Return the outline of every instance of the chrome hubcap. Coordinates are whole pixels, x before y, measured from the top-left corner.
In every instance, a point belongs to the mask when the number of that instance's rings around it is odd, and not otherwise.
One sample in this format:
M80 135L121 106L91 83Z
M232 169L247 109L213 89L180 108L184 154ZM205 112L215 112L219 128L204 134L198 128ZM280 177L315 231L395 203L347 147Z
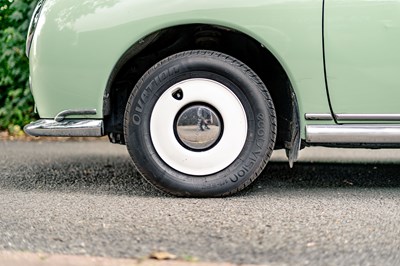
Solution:
M217 144L221 137L223 129L222 120L218 112L213 110L213 108L200 104L184 108L182 112L178 116L175 125L176 136L179 143L184 147L190 150L197 151L204 151L212 148Z

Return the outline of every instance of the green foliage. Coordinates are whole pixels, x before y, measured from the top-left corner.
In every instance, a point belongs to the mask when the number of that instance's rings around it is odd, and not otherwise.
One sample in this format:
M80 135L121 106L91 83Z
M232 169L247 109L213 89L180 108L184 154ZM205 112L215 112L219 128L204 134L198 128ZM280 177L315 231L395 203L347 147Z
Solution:
M35 118L33 111L33 99L29 89L29 75L28 60L25 55L25 41L29 25L30 17L36 4L36 0L0 0L0 129L6 129L15 128L16 125L22 126Z

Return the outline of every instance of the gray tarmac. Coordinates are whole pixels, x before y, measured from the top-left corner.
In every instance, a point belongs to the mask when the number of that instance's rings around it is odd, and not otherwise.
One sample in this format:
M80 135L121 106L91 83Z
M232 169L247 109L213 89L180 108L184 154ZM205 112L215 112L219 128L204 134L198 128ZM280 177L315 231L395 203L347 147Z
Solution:
M316 148L308 148L301 152L301 160L291 170L284 159L283 152L277 152L261 176L247 189L233 197L213 199L185 199L168 196L156 190L137 174L124 146L113 145L103 141L77 142L17 142L1 141L0 146L0 251L42 252L56 254L86 255L119 258L144 258L154 251L167 251L189 261L196 257L201 261L275 265L400 265L400 150L359 150Z

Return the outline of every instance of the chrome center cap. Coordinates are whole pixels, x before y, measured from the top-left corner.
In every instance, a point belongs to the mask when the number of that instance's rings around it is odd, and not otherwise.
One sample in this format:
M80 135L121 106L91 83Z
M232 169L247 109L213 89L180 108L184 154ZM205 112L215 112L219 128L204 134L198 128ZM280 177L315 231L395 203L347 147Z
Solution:
M223 130L223 122L218 112L209 106L198 104L199 105L194 105L185 108L178 114L175 125L175 133L177 139L182 146L190 150L199 151L204 151L210 149L216 145L221 138Z

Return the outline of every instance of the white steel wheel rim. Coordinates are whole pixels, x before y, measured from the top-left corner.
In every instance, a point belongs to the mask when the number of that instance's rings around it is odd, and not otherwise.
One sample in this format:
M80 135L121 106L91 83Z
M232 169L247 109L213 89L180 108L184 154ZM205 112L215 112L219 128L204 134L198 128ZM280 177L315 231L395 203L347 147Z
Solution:
M150 126L150 134L152 142L157 153L164 162L172 168L182 173L195 176L201 176L214 174L228 167L239 155L243 148L246 141L248 127L246 114L242 104L238 98L229 88L222 84L213 80L200 78L196 78L183 81L173 85L164 92L159 98L155 105L151 115ZM174 132L174 123L178 114L182 108L194 103L203 103L213 107L219 112L223 121L224 129L219 141L215 146L208 150L204 151L195 151L187 149L180 144ZM172 96L179 88L183 93L183 98L178 100Z

